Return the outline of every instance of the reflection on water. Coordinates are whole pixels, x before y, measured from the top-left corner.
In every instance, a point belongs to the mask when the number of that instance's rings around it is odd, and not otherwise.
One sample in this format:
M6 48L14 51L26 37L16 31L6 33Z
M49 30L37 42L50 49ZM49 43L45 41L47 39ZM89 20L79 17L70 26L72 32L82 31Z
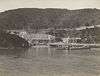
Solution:
M56 50L56 48L51 48L45 47L41 48L43 47L34 47L36 48L32 47L28 49L1 49L0 51L0 55L11 56L21 58L22 57L29 58L41 56L45 57L52 56L50 57L55 56L62 56L66 54L67 50Z
M9 56L17 57L21 57L25 55L25 52L29 49L0 49L0 55Z
M0 76L32 76L64 76L68 75L69 76L78 76L76 75L83 76L98 76L100 73L100 49L93 49L90 51L85 49L77 50L71 50L68 54L68 51L66 50L57 50L56 48L40 47L32 47L28 49L12 49L7 50L1 49L0 52Z
M72 54L75 55L83 56L81 55L85 56L92 55L100 55L100 52L99 51L94 49L90 51L91 50L86 49L76 50L70 50L70 52L67 51L69 50L58 50L60 49L57 50L56 48L42 47L32 47L28 49L0 49L0 55L11 56L21 58L22 57L29 58L42 56L43 57L60 57Z

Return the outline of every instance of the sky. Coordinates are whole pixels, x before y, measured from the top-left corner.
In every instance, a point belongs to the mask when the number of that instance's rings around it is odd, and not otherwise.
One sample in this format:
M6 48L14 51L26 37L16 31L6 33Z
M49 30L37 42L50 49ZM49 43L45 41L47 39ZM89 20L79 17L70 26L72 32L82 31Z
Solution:
M95 8L100 9L100 0L0 0L0 12L7 10L15 9L20 8L63 8L72 10L76 9L91 8Z

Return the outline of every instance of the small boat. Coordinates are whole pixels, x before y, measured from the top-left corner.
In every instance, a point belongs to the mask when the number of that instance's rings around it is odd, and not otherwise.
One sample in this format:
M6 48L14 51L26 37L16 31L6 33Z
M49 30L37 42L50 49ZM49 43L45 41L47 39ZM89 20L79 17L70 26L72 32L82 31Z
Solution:
M59 46L55 49L60 50L66 50L66 46Z
M66 48L65 44L62 42L56 42L54 43L49 43L49 46L57 49L58 50L65 50Z
M65 43L61 42L56 42L52 43L47 44L52 47L58 47L65 46Z
M75 50L86 49L90 49L90 47L88 46L83 46L85 45L81 46L73 46L72 45L71 50Z

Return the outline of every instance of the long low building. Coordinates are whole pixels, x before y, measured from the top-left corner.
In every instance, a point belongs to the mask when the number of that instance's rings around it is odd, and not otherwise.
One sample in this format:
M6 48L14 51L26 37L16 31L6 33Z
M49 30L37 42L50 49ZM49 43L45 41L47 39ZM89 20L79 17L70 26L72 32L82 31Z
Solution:
M46 44L50 41L55 39L55 36L50 35L46 34L26 34L28 35L24 35L24 39L25 38L30 42L28 43L37 44Z
M32 39L39 40L50 40L56 37L51 35L45 34L30 34L30 36Z
M29 33L24 30L7 30L7 32L11 33L9 34L14 34L18 35L23 38L25 39L30 43L46 43L56 38L55 37L55 36L50 35L46 34L41 34L35 33L37 34L31 33Z

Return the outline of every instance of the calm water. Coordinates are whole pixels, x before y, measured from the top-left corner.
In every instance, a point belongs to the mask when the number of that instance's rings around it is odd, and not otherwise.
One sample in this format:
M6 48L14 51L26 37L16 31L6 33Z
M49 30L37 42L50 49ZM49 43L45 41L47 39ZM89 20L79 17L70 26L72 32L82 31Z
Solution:
M92 49L91 51L87 50L71 50L69 54L67 51L68 50L58 50L54 48L42 47L43 48L39 47L33 48L34 47L27 49L5 50L0 50L0 76L100 76L100 49Z

